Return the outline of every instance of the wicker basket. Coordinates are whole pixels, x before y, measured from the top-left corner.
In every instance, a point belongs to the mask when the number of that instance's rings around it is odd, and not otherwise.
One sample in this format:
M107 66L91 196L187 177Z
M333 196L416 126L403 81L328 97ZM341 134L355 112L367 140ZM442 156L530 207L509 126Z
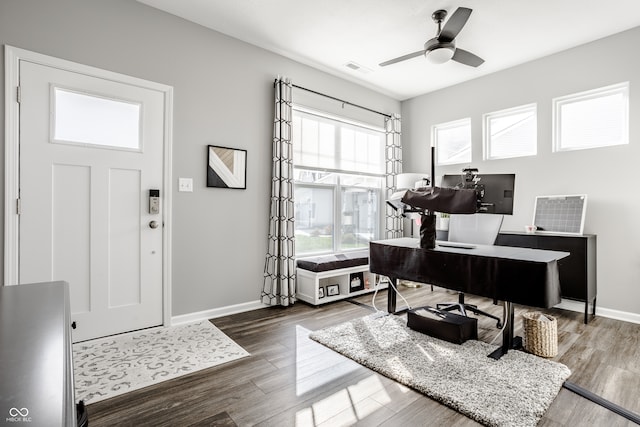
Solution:
M522 314L523 319L524 339L524 348L526 351L542 357L555 357L557 354L557 321L555 317L537 311L527 312Z

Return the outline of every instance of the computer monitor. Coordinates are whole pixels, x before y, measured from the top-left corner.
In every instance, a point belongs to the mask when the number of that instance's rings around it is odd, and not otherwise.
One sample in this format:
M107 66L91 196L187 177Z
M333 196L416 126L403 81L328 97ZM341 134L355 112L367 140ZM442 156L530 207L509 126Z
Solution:
M475 188L478 195L478 213L504 214L513 215L513 202L515 183L515 174L480 174L474 169L468 170L466 168L463 174L453 175L443 175L440 187L451 188Z

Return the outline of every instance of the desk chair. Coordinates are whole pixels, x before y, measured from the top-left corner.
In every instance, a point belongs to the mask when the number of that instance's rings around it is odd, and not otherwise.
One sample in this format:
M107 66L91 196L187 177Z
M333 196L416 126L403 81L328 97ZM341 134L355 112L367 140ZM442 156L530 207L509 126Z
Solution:
M501 227L503 220L503 215L487 214L479 214L461 215L451 214L449 225L448 241L454 242L471 244L494 245ZM479 309L474 305L464 303L464 293L458 292L458 303L443 303L437 304L438 309L449 311L456 310L460 311L463 315L467 316L467 311L470 311L477 315L484 315L497 321L497 328L502 328L502 319Z

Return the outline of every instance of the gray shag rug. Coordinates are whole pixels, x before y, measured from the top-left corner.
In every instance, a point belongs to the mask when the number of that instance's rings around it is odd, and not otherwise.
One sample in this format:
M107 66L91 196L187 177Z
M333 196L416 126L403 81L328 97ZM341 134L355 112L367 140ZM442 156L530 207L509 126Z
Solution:
M440 340L412 330L406 326L406 319L395 316L377 317L373 315L310 333L310 338L344 355L369 368L418 391L487 426L535 426L548 408L571 373L565 365L519 351L510 351L498 361L486 356L497 348L484 342L472 340L460 345Z

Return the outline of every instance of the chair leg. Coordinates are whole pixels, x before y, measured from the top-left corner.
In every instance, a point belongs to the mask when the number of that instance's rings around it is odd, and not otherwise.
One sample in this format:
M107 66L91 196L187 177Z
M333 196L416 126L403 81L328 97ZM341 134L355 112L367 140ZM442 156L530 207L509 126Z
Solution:
M498 329L502 327L502 319L489 313L483 311L478 309L477 306L470 304L466 304L464 301L464 293L458 292L458 303L442 303L436 304L437 308L444 311L451 311L455 310L460 311L462 315L467 316L467 311L470 311L477 315L482 315L490 318L496 320L496 326Z
M464 304L453 303L449 304L443 303L445 304L437 304L436 306L439 310L446 311L450 312L448 311L458 310L463 316L467 316L466 310Z
M483 311L478 309L474 306L467 304L466 303L465 308L465 309L472 312L477 315L482 315L490 318L496 320L496 328L499 328L498 329L502 327L502 319L489 313Z

